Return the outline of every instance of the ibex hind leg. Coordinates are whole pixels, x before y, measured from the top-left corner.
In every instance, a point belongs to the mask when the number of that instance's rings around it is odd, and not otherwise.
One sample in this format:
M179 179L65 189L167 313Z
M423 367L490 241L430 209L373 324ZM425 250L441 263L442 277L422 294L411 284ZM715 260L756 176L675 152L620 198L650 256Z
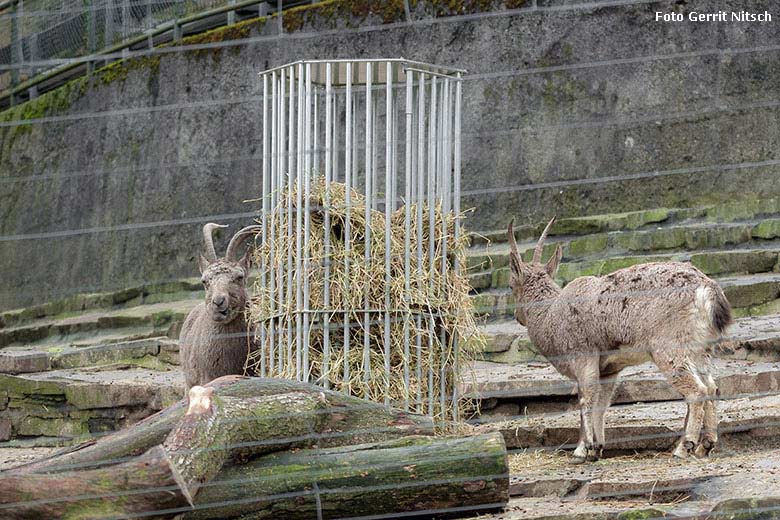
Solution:
M600 386L598 357L584 359L575 372L578 385L580 412L581 417L580 440L572 458L573 463L597 460L598 456L595 443L594 410L598 406L600 395Z
M708 388L690 357L688 349L692 348L690 343L676 342L675 343L655 344L650 347L650 353L656 364L672 386L684 397L688 409L686 417L683 436L673 452L674 457L686 458L693 454L699 442L705 413L705 404L708 394Z
M618 373L607 376L600 377L600 387L599 398L593 412L593 416L595 443L596 457L600 459L603 455L603 451L606 443L605 432L605 414L611 404L612 400L618 381Z
M719 392L714 379L709 372L709 366L703 369L702 377L708 389L708 395L704 405L704 412L703 427L699 442L695 449L695 455L698 457L704 457L709 455L716 447L718 440L718 420L716 406L716 401L718 400Z

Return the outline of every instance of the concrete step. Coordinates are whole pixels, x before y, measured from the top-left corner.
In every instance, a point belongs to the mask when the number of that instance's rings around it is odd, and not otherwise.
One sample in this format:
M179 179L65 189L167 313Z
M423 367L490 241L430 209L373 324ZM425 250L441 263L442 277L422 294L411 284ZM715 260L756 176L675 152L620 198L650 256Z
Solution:
M547 258L558 245L562 246L564 262L581 261L587 259L621 255L644 254L683 251L727 249L732 247L763 246L772 243L777 246L776 238L780 235L780 218L740 223L714 224L698 222L638 231L622 231L570 237L551 237L545 246L543 257ZM470 270L478 272L493 268L506 266L509 247L507 243L499 243L495 245L472 247L467 254L467 265ZM530 261L536 244L536 240L526 240L517 244L524 261Z
M751 316L736 319L734 324L728 329L726 337L722 338L713 352L719 357L755 361L780 361L780 313L758 316ZM481 328L484 335L484 341L479 356L481 360L499 363L520 363L528 361L545 361L544 357L539 354L528 337L527 330L513 319L504 319L486 323Z
M127 426L179 400L183 395L183 378L179 370L152 370L128 364L116 364L97 367L59 370L15 375L0 375L0 442L11 439L26 440L27 447L36 446L60 445Z
M666 401L661 402L615 405L608 410L605 418L606 430L606 450L616 452L623 452L627 450L670 450L681 436L687 408L683 401ZM495 417L476 419L478 431L501 431L508 449L539 448L573 450L579 439L580 415L578 409L562 412L536 412L506 420ZM725 399L718 402L718 410L720 418L719 433L725 441L744 442L753 439L758 445L765 445L767 439L776 439L780 434L780 394L761 397L744 397L736 399Z
M563 403L573 409L576 405L575 399L562 399L577 395L577 387L575 382L561 375L546 361L530 361L513 365L488 362L475 362L471 373L467 373L461 386L462 395L481 400L494 399L503 404L513 403L517 408L517 414L530 407L537 409L553 406L557 403ZM712 368L722 399L733 399L748 395L761 395L775 392L780 393L780 362L757 362L732 359L712 358ZM613 403L627 403L680 400L682 396L671 386L653 363L645 363L623 370Z
M49 317L30 321L20 325L0 329L0 352L22 348L32 348L50 351L72 346L76 347L98 345L116 339L124 340L136 338L165 335L178 336L178 328L190 310L202 300L199 299L187 299L161 303L139 305L131 308L111 310L94 310L61 317Z
M97 293L85 293L72 295L35 306L0 312L0 329L22 325L38 320L93 310L100 310L105 311L131 308L139 305L160 303L200 298L202 290L201 278L190 278L149 284Z
M681 252L664 254L615 256L607 258L561 263L555 280L560 284L564 285L581 276L602 276L620 269L643 263L673 261L689 262L709 276L730 276L777 272L780 268L780 248L763 248L703 251L696 253ZM506 251L496 253L491 269L469 274L470 283L475 291L483 291L489 289L501 289L509 287L508 247Z
M711 456L703 459L678 460L668 455L646 452L636 453L629 456L609 456L594 464L587 464L577 467L571 464L568 452L541 450L519 450L511 454L509 460L511 476L510 485L510 496L528 498L558 497L579 500L646 500L650 503L669 502L687 496L687 501L711 499L710 493L713 488L720 488L737 474L749 475L758 481L780 484L780 456L778 439L766 439L760 447L741 441L738 436L725 439ZM737 488L733 491L727 490L725 496L746 498L745 491Z
M565 235L573 235L577 236L614 231L635 230L676 224L682 222L695 222L728 223L780 216L780 199L754 199L692 208L658 208L622 213L595 215L571 218L559 219L550 231L550 236ZM506 228L495 230L472 233L472 244L477 245L506 242ZM515 233L517 240L537 239L547 222L540 222L533 224L515 223Z
M178 363L178 342L165 336L145 337L145 334L128 336L123 333L99 335L84 343L65 343L60 346L43 346L29 345L21 347L10 347L0 350L0 373L11 374L42 372L53 370L101 366L113 364L127 364L145 367L150 369L165 370Z

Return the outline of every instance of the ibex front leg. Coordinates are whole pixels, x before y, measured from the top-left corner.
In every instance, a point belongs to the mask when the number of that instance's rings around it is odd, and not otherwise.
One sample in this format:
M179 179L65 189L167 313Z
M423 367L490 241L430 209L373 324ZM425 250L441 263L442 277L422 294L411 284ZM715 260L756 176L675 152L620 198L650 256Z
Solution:
M599 405L600 385L598 358L583 359L576 372L576 377L578 384L580 411L581 418L580 439L579 443L573 454L572 462L577 464L598 459L598 455L595 446L594 408Z

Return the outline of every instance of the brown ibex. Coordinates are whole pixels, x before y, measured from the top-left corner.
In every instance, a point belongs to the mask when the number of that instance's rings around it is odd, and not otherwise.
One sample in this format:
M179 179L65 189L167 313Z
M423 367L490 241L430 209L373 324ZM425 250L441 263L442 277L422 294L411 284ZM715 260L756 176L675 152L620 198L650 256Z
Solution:
M577 278L561 289L553 279L562 257L560 244L546 263L540 262L544 242L555 218L545 228L536 246L531 263L522 261L510 223L507 231L510 244L510 283L516 304L515 318L527 328L529 337L538 349L561 374L577 382L581 422L579 443L573 454L573 463L599 459L605 444L604 415L611 402L619 373L623 369L652 359L670 383L685 398L688 409L683 436L673 453L676 457L705 456L716 446L718 421L715 405L718 390L710 371L710 358L706 348L708 343L718 338L732 321L730 305L718 284L688 263L670 262L640 264L599 277L589 276Z
M248 298L246 290L246 279L249 272L250 254L249 250L239 259L235 258L244 242L256 234L260 227L255 225L243 228L232 237L227 247L225 257L218 258L215 251L212 234L213 230L227 226L209 223L203 226L204 254L199 255L198 262L205 291L205 301L197 305L188 315L183 324L179 340L180 356L187 390L196 385L203 385L220 376L235 374L243 374L248 352L248 330L245 314Z

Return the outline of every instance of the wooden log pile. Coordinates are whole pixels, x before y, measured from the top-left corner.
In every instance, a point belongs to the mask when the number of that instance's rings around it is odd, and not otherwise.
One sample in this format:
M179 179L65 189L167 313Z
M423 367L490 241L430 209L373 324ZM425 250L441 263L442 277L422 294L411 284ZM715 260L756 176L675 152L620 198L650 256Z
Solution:
M498 433L459 437L434 437L431 420L307 384L278 380L229 376L190 390L189 398L146 419L127 429L62 451L47 458L0 473L0 517L20 519L60 518L77 519L141 517L148 518L247 519L284 518L289 520L373 516L495 509L508 502L508 469L504 441Z

